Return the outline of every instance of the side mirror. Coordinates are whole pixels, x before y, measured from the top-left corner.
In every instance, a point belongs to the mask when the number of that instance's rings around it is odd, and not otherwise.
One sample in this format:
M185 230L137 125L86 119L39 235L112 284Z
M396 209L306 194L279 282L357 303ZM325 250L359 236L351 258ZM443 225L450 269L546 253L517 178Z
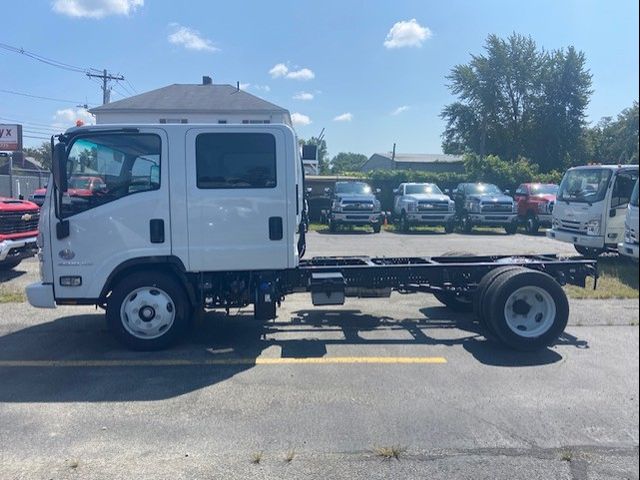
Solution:
M317 145L311 145L307 144L302 146L302 160L314 160L314 161L318 159L317 156L318 149Z
M447 188L446 187L445 192L447 195L451 193L450 189Z
M614 208L610 209L609 213L609 217L612 218L616 216L616 210L617 209Z
M511 195L511 191L508 189L506 189L505 192L506 195Z
M311 187L307 187L306 190L307 193L312 193L313 189Z
M399 195L400 191L397 187L396 189L393 189L393 194L395 195Z
M331 193L331 188L327 187L324 188L324 193L329 194Z
M379 194L380 192L381 194L381 190L380 188L376 188L375 191L375 192Z
M54 179L54 183L59 192L67 192L68 186L66 171L66 149L65 144L59 143L54 146L52 158L52 171Z

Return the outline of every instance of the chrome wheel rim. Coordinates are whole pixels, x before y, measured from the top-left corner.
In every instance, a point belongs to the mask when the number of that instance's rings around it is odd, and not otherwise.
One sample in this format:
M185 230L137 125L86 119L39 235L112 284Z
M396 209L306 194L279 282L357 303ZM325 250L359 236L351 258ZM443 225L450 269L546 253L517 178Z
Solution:
M546 333L553 326L556 316L556 307L555 302L550 294L545 289L535 286L524 286L514 291L508 298L505 304L504 310L504 314L507 325L512 332L521 337L530 338L538 337Z
M157 287L140 287L129 293L123 300L120 311L120 316L123 327L130 334L138 339L149 340L159 338L169 330L175 321L175 305L169 294Z

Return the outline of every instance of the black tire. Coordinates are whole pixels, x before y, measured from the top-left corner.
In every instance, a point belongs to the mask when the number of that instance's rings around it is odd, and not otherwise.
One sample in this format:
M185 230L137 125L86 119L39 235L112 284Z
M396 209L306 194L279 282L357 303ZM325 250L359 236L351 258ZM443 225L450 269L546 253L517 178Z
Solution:
M606 251L603 247L602 249L596 248L586 247L578 245L574 245L575 250L581 255L587 258L594 259L598 257Z
M525 221L525 230L527 234L534 235L538 233L540 226L540 225L539 221L537 217L531 213L527 216L527 217Z
M462 231L467 234L471 233L473 229L473 225L470 220L468 216L468 215L465 214L461 219L461 223Z
M473 312L475 317L478 321L483 330L484 335L488 340L495 341L500 341L490 322L487 321L483 311L483 307L485 303L485 298L487 290L500 276L514 270L524 270L524 267L514 266L504 266L492 270L483 276L474 294L473 301Z
M190 315L193 308L189 301L183 286L171 276L163 272L151 271L135 272L123 278L113 289L107 300L106 315L108 326L120 342L133 350L146 351L160 350L168 347L178 341L186 330L191 320ZM149 299L158 295L159 304L149 305L149 302L144 302L143 307L139 309L140 320L142 318L142 308L151 307L153 316L156 317L155 309L161 309L162 313L174 314L172 323L153 338L143 338L143 335L137 336L131 331L136 329L133 321L126 314L121 316L121 310L127 302L131 305L139 295L135 290L148 288ZM128 329L125 324L129 325Z
M410 227L405 212L402 212L402 213L399 220L399 230L404 233L406 233L410 231Z
M20 264L22 260L22 258L15 258L13 259L5 259L4 261L0 262L0 271L6 271L10 270L14 268Z
M333 221L330 218L329 223L329 230L331 233L335 233L337 230L337 224Z
M377 233L376 234L381 232L381 229L382 227L380 223L376 224L374 224L372 225L373 233Z
M512 235L516 233L517 231L518 226L517 222L512 222L512 223L505 225L505 227L504 228L507 235Z
M549 275L540 271L525 269L527 271L515 270L508 272L496 279L487 290L483 312L486 318L501 341L510 348L521 351L536 351L552 345L559 337L566 327L569 314L569 305L566 295L559 284ZM513 329L509 326L505 317L505 310L507 310L507 301L515 291L525 287L532 287L545 291L555 310L555 314L549 318L550 325L538 335L532 336L523 336L516 332L520 327ZM526 308L532 308L526 302L522 302ZM531 301L538 301L536 293ZM511 306L515 310L518 300ZM539 301L543 301L541 295ZM523 326L523 331L527 330Z
M455 222L449 222L445 224L444 229L445 233L449 234L454 232L455 228Z

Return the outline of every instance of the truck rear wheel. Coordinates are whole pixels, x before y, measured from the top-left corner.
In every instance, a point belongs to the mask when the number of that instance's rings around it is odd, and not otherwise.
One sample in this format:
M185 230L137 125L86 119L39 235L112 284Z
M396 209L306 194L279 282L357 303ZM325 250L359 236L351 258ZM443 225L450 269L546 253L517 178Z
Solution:
M185 331L190 319L191 306L182 285L166 273L150 272L138 272L124 278L115 286L107 300L106 317L110 329L119 340L131 349L147 351L164 349L176 342Z
M486 338L493 341L500 341L496 333L491 324L484 315L483 310L485 303L485 299L487 291L499 277L509 272L516 270L524 270L524 268L517 266L505 266L490 271L484 275L479 283L473 298L473 312L481 327Z
M445 233L449 234L454 232L455 228L455 222L451 221L445 224L444 229Z
M402 212L402 213L399 220L399 230L404 233L405 233L409 232L410 228L410 226L405 212Z
M378 224L374 224L372 225L373 233L380 233L381 231L381 225L379 222Z
M473 229L473 224L470 219L468 215L464 215L461 220L461 226L464 233L471 233Z
M536 216L530 213L527 217L525 223L525 229L528 234L533 235L537 234L539 230L540 224Z
M565 329L569 314L568 300L560 285L548 274L534 270L525 269L509 271L497 278L487 290L485 297L484 315L501 341L510 348L522 351L535 351L546 347L554 343Z

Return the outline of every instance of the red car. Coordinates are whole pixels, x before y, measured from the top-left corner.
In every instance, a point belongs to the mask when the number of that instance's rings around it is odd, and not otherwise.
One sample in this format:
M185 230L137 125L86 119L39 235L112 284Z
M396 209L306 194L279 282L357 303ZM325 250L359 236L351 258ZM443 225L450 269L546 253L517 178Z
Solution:
M69 196L82 197L88 197L105 192L107 187L102 178L93 176L74 176L69 179L68 192ZM30 200L40 206L44 203L46 192L46 187L35 190L29 198Z
M536 234L541 226L551 227L553 208L556 200L556 196L559 186L554 184L526 183L519 186L515 193L514 198L517 204L518 217L520 222L524 224L528 234Z
M0 197L0 270L8 270L18 265L22 259L34 255L37 249L36 244L38 231L39 207L33 203L28 201L17 199Z

